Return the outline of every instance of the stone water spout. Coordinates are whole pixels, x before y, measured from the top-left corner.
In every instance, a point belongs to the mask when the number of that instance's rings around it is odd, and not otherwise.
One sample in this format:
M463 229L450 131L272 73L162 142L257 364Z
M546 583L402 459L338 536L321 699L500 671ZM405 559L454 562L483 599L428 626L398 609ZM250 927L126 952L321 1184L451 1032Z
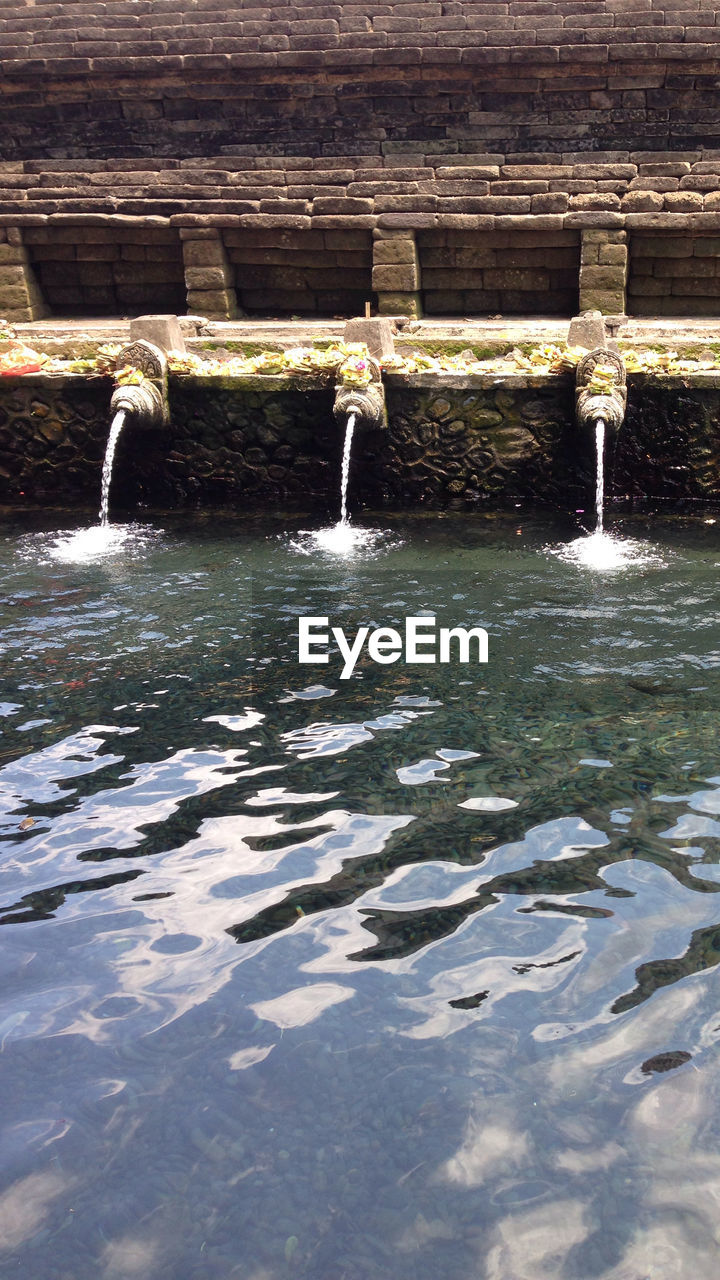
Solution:
M599 345L580 360L576 372L576 419L581 429L594 433L596 456L596 489L595 494L596 516L596 538L602 539L604 535L604 460L606 431L617 432L624 421L627 400L626 369L620 353Z
M351 453L353 436L356 426L377 427L386 425L386 410L380 363L370 355L348 361L339 372L343 380L336 385L333 412L339 425L344 424L345 430L341 477L341 501L339 529L348 529L348 508L347 503Z
M135 425L143 428L165 426L169 419L167 383L167 358L159 347L142 338L129 344L121 350L116 359L116 371L130 366L144 375L139 383L124 383L116 386L111 399L111 410L114 415L121 412Z
M384 426L386 419L386 411L384 390L382 382L380 364L369 355L364 362L370 374L370 381L361 385L355 382L342 382L336 385L333 413L338 423L345 423L350 415L354 415L358 425L373 427Z
M576 404L576 420L581 428L591 430L601 421L610 430L617 431L624 421L627 399L626 370L621 355L604 347L597 347L582 358L577 367L575 400Z

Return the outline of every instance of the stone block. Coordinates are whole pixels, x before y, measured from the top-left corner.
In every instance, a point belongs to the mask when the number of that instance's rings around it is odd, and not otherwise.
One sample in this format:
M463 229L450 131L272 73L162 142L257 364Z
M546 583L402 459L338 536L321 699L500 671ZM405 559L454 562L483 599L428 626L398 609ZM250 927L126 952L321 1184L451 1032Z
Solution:
M538 292L549 289L550 281L548 272L540 270L525 270L524 269L488 269L483 274L485 287L489 289L526 291Z
M374 243L373 254L373 261L374 265L389 264L416 264L416 249L414 240L393 237L392 239L378 240Z
M419 287L419 273L415 263L399 265L381 265L373 267L372 276L372 288L379 292L415 292Z
M599 229L599 228L590 227L583 230L582 235L583 242L600 244L615 243L624 243L626 239L626 232L622 230Z
M418 318L422 315L421 298L419 292L389 292L378 294L378 310L383 315L397 315Z
M583 194L571 195L569 202L570 212L585 211L591 212L606 211L613 212L620 209L620 198L613 193L595 192Z
M668 258L656 261L653 273L657 278L665 279L682 278L687 280L713 277L717 275L718 260L714 258L672 259Z
M185 351L185 343L177 315L153 315L149 314L135 318L130 321L130 338L131 342L143 339L152 343L164 351Z
M588 229L595 228L612 229L625 227L625 215L619 212L571 211L565 217L564 224L566 228L577 228Z
M43 317L36 314L35 309L29 307L10 307L6 308L4 318L13 324L31 322Z
M429 213L386 213L378 216L378 225L382 228L422 229L436 226L436 218L442 216ZM474 226L478 225L482 226L483 220L469 215L444 215L448 217L461 217L466 220L462 225ZM488 219L486 225L491 226L492 222Z
M698 257L711 256L720 257L720 238L704 235L692 240L692 246L693 256ZM693 274L690 268L687 274Z
M316 196L313 202L313 214L373 214L373 200L360 200L356 197L348 196Z
M625 296L624 291L598 290L593 289L581 294L581 305L586 304L588 309L597 310L604 315L620 315L625 313Z
M108 262L116 260L120 257L120 248L118 244L110 243L91 243L85 244L80 242L75 248L75 257L79 260L91 262Z
M605 345L606 339L605 325L600 310L588 310L572 318L569 328L567 342L570 347L580 347L591 350Z
M596 266L590 265L582 268L580 275L580 288L584 298L586 290L622 290L624 282L624 274L622 268L616 266L600 265ZM583 306L583 310L594 309L588 306Z
M667 288L667 282L662 280L651 277L643 277L641 278L633 278L629 286L628 292L630 297L640 296L643 297L660 297L665 296Z
M693 256L693 240L687 235L664 236L659 234L653 235L645 235L638 233L632 238L632 249L633 257L646 257L651 259L689 257Z
M636 177L637 169L635 165L627 164L578 164L572 166L572 178L589 180L614 179L631 180Z
M2 243L0 246L0 269L10 265L24 265L27 261L27 250L21 245Z
M213 233L211 239L204 239L200 240L192 239L183 244L183 259L186 267L214 266L223 264L225 257L225 251L217 233Z
M237 313L237 305L234 290L194 290L187 293L188 312L193 313L201 313L210 318L217 318L232 319Z
M364 343L368 348L370 355L381 361L394 354L394 343L391 322L387 319L377 317L373 318L360 318L352 319L346 322L343 337L346 343Z
M702 212L703 208L712 207L707 205L707 199L712 200L712 193L704 197L699 191L682 190L674 192L669 192L664 197L664 208L670 212L689 213Z
M25 269L23 265L10 265L4 264L0 270L0 280L2 287L17 285L25 286Z
M554 214L531 214L527 215L499 215L494 218L494 226L497 231L513 232L514 235L522 235L528 231L534 236L540 231L550 231L554 233L562 233L565 223L565 217L570 215ZM564 243L577 243L572 238Z
M709 174L692 174L679 180L679 186L681 190L701 192L713 191L720 188L720 176Z
M185 281L188 291L201 290L224 290L233 282L230 266L217 266L215 267L193 267L185 269Z
M412 214L419 212L431 212L436 209L438 202L436 195L417 194L413 195L378 195L372 203L376 214L406 211ZM312 207L316 212L317 200Z
M492 181L498 179L500 175L499 165L480 165L471 167L460 163L452 166L444 165L438 167L436 171L436 177L438 181L456 181L460 180L476 182ZM515 176L512 167L507 175L503 169L504 176ZM458 160L462 162L464 158L459 156ZM425 171L420 172L425 176ZM517 176L522 177L522 173Z
M477 212L498 214L531 213L531 196L509 196L497 197L489 196L478 198L474 203L477 208Z
M28 307L28 291L23 284L8 283L7 286L3 281L2 275L0 275L0 312L4 313L9 309L17 307Z
M551 214L555 213L560 214L565 213L568 208L569 202L569 198L568 193L557 191L533 196L531 202L531 212L534 214Z
M627 265L628 255L627 245L622 244L608 244L597 247L599 256L598 260L600 265L613 265L623 267Z
M646 191L665 192L677 190L678 186L682 185L679 178L675 177L653 177L641 176L632 180L630 184L629 190L634 191ZM699 182L706 181L706 179L701 178L695 180Z
M678 162L658 162L654 163L648 162L638 165L639 176L644 177L648 176L655 177L682 177L689 173L691 169L690 163L686 161Z
M658 211L663 208L664 200L663 195L654 191L648 190L644 191L631 191L623 196L621 202L621 208L623 212L638 213Z

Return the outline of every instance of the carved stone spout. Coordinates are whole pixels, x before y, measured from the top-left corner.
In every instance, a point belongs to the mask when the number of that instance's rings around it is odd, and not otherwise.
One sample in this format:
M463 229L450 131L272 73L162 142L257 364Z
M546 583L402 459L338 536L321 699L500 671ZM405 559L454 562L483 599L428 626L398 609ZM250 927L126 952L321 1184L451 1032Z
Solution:
M609 429L617 431L624 421L627 399L626 370L622 357L615 352L599 346L582 358L576 369L576 418L581 428L591 428L601 419Z
M333 412L336 419L344 423L351 414L355 415L357 424L372 427L384 426L386 421L386 411L384 391L379 363L369 356L364 361L372 377L369 382L361 385L345 381L337 384Z
M167 387L167 360L163 351L148 341L141 339L128 345L121 350L116 359L116 371L130 367L143 375L141 381L120 384L116 386L111 399L111 410L113 414L123 410L137 427L155 427L167 425L169 418Z

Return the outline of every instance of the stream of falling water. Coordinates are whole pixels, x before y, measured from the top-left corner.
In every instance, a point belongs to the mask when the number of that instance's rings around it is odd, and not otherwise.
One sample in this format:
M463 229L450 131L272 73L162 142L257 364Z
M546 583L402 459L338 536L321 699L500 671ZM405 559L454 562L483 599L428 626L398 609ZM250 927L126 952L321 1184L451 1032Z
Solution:
M351 409L347 419L341 469L340 518L334 525L316 531L300 531L299 537L291 544L305 555L319 548L332 554L343 556L373 549L381 541L386 541L390 536L388 531L373 530L352 525L348 515L347 503L352 442L357 415L357 411Z
M101 503L99 516L101 527L107 527L109 520L109 496L115 450L119 436L125 421L125 410L119 410L113 418L109 434L103 465L102 476Z
M592 533L576 539L570 543L553 551L563 559L597 570L613 570L630 565L650 564L656 561L657 557L653 550L637 540L618 537L604 532L604 453L606 426L604 419L599 418L595 425L596 459L596 479L595 496L596 526Z
M602 534L604 530L604 459L605 423L603 419L599 418L596 423L595 431L596 435L596 491L595 495L596 513L596 534Z
M349 523L347 511L347 496L352 440L357 415L351 411L347 421L342 462L341 489L341 505L340 524L345 527Z

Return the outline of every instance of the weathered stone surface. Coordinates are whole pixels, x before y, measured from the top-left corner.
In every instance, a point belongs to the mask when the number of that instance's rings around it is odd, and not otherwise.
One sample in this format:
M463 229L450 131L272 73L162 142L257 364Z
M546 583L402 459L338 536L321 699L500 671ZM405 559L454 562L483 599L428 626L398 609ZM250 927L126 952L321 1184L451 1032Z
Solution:
M370 355L380 360L386 359L394 353L394 343L392 325L389 319L377 317L372 318L355 318L346 322L344 330L344 340L349 343L364 343L367 347Z
M662 195L654 191L630 191L622 197L621 206L623 212L633 213L652 212L663 208L664 203Z
M422 300L419 292L391 292L382 292L378 294L378 310L381 315L396 315L417 318L422 317Z
M539 497L563 503L590 499L595 470L590 445L574 428L573 376L515 375L498 387L491 378L390 377L388 383L389 430L367 433L363 440L363 467L351 470L351 501L379 507L468 507L514 497ZM183 504L229 502L257 510L295 505L336 512L341 448L332 419L332 385L288 385L281 378L210 379L173 376L170 384L171 428L144 434L142 452L133 447L130 435L119 441L112 500L119 509L133 508L140 502ZM84 502L96 508L108 416L111 381L36 376L4 379L0 424L0 498ZM720 466L720 446L715 426L720 408L719 378L659 382L640 375L630 375L627 421L618 437L607 491L665 497L715 497Z
M142 339L149 341L164 351L183 352L185 348L185 343L178 319L175 315L150 314L133 318L130 323L130 338L131 342Z
M591 309L599 310L604 315L621 315L625 313L625 296L624 291L588 287L581 291L581 304Z
M373 261L375 265L386 264L414 264L416 260L416 250L414 240L395 237L391 239L377 241L374 246L373 253Z
M601 312L597 311L586 311L571 320L569 328L567 342L570 347L582 347L588 350L592 350L605 344L606 336L605 326Z
M444 10L435 0L355 6L280 3L232 10L218 0L138 1L131 14L112 0L59 7L4 0L0 6L6 87L0 98L3 159L0 163L0 219L16 219L11 226L104 227L118 240L118 218L136 216L147 229L158 215L184 230L240 227L273 231L327 231L354 217L356 230L486 226L521 233L522 225L505 219L567 217L567 228L624 226L623 219L656 216L713 217L719 213L720 162L713 137L720 30L704 0L661 7L646 0L556 0L540 7L525 0L496 4L451 0ZM51 306L146 308L138 280L111 278L103 265L95 284L82 277L55 283ZM186 255L187 272L219 268L223 277L187 275L190 292L227 292L233 288L221 257ZM329 293L307 281L297 292L315 312L330 304ZM183 281L169 270L165 294L174 306ZM380 254L375 269L413 264ZM281 288L266 292L267 307L277 306ZM85 260L112 261L97 248ZM30 288L27 305L37 309L39 293ZM620 265L601 256L586 265ZM148 286L164 282L148 271Z

